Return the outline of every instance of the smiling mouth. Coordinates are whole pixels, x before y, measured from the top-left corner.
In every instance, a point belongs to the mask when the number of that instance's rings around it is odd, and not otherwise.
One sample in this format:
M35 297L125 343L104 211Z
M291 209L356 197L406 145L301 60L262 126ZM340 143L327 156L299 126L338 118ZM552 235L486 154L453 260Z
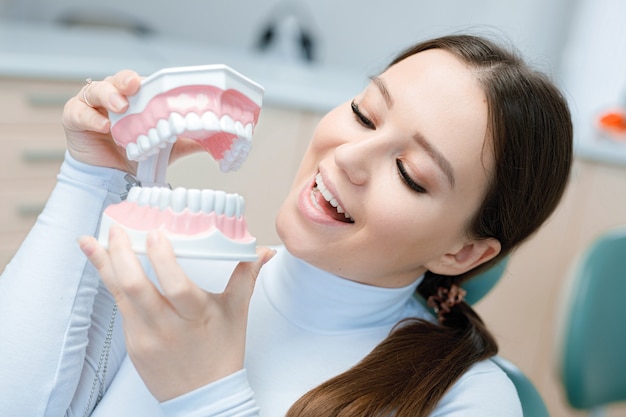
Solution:
M316 207L338 221L346 223L354 223L352 216L341 206L337 200L324 184L323 179L320 173L318 173L315 178L315 184L311 191L311 200ZM319 198L320 195L323 198Z

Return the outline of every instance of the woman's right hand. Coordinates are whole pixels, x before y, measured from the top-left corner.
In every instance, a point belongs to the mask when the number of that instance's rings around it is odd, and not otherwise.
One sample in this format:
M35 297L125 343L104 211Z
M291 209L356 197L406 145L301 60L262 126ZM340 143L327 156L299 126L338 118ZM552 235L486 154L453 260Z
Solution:
M123 70L112 76L106 78L102 81L94 81L86 85L72 98L65 105L63 115L63 124L66 135L68 150L74 159L87 164L118 169L136 175L137 162L127 160L125 149L115 143L111 135L111 123L108 117L108 112L122 113L127 110L129 104L127 97L136 94L139 90L142 78L136 72L129 70ZM195 140L179 137L173 147L170 157L170 163L187 155L198 152L202 152L203 148Z
M219 294L206 292L190 280L179 264L170 242L158 231L150 233L147 239L147 253L161 288L160 292L146 275L131 246L129 238L122 228L115 226L110 229L109 248L105 250L94 237L84 237L79 240L80 247L97 270L115 299L123 318L123 324L128 355L148 389L158 401L165 401L179 396L234 373L244 368L245 344L249 305L258 275L262 267L276 252L267 248L257 249L258 259L252 262L240 262L234 270L224 291Z
M108 115L108 111L119 113L124 112L128 106L127 96L132 96L138 92L141 82L141 77L134 71L124 70L101 81L96 81L86 85L72 98L66 103L63 113L63 126L66 134L68 150L74 159L87 164L118 169L132 174L136 173L136 162L127 160L125 149L114 142L110 132L111 125Z

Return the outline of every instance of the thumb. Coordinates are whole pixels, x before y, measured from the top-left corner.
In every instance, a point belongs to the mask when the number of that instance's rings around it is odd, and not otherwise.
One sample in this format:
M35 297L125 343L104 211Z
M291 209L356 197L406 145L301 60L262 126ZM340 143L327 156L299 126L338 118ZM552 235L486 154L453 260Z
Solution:
M267 248L257 248L258 260L251 262L240 262L234 270L223 294L228 297L229 301L234 308L243 308L247 310L248 305L253 292L257 277L263 265L269 261L276 253L276 250Z

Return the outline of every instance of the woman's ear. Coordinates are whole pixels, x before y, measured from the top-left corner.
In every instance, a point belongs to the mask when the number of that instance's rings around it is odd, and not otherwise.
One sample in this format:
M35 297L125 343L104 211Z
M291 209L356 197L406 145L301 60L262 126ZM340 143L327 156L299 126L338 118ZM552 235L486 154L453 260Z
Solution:
M487 239L475 240L468 242L459 250L454 253L448 253L426 264L427 269L437 274L444 275L460 275L488 261L498 255L501 249L501 244L496 238L488 238Z

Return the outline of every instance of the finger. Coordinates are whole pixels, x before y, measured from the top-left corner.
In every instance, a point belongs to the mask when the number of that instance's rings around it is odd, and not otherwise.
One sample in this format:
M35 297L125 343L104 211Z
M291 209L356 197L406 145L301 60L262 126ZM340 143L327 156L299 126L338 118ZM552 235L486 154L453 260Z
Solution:
M136 72L129 70L124 70L102 81L92 81L82 87L76 95L66 103L63 114L63 124L66 130L76 132L91 131L108 134L110 126L107 112L112 111L117 113L125 111L129 105L126 97L136 94L141 84L141 78Z
M77 95L67 102L63 111L62 122L66 131L71 132L95 132L105 134L109 133L110 127L110 123L106 112L87 106Z
M130 70L122 70L113 76L106 79L108 81L116 87L120 94L127 96L131 96L137 93L140 87L141 83L141 76L134 71Z
M89 107L112 112L119 113L125 111L128 106L127 96L134 95L138 90L140 85L141 79L139 75L133 71L127 70L118 72L116 75L105 78L103 81L92 81L88 79L87 84L81 89L77 95L78 100Z
M113 82L113 78L108 78L103 81L94 81L87 84L80 90L77 96L79 100L87 106L93 108L106 111L111 111L117 113L123 112L128 106L128 102L125 96L121 93Z
M178 263L170 242L162 233L155 231L149 234L147 240L147 252L157 276L160 285L164 295L180 316L187 319L193 319L203 312L207 307L208 293L203 290L190 280Z
M116 277L116 284L123 293L135 306L142 316L147 317L154 317L162 308L163 300L159 292L146 275L140 262L133 250L128 236L124 230L118 226L111 226L109 236L109 248L108 252L111 260L111 265Z
M253 262L240 262L235 269L227 285L223 295L228 297L230 307L234 309L239 313L243 308L246 312L250 301L258 275L263 265L269 261L276 253L275 250L267 248L257 248L258 259Z
M112 266L108 253L98 242L93 236L82 236L78 241L80 248L87 257L91 264L95 267L103 281L115 299L117 304L122 308L125 302L125 298L117 283L117 278Z
M103 92L96 91L102 99L101 103L103 107L110 111L118 113L125 111L128 106L128 102L127 97L137 93L141 84L141 78L136 72L129 70L123 70L112 76L105 79L103 84L105 88ZM102 87L101 83L93 86L97 88ZM114 92L109 88L114 87Z

